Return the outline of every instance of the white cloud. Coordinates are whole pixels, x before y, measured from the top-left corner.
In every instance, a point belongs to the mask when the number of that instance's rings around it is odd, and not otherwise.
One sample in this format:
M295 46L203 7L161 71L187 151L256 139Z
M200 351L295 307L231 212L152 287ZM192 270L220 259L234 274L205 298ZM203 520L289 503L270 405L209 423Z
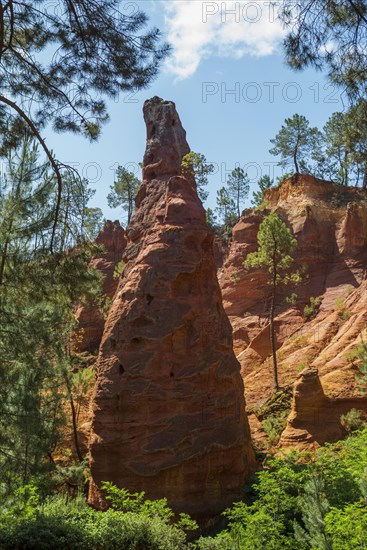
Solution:
M203 60L213 56L218 56L239 59L247 55L254 56L265 56L273 53L284 34L282 27L276 16L276 8L272 6L270 0L215 1L193 0L163 0L166 29L169 41L173 47L173 53L166 63L167 70L181 80L194 74Z

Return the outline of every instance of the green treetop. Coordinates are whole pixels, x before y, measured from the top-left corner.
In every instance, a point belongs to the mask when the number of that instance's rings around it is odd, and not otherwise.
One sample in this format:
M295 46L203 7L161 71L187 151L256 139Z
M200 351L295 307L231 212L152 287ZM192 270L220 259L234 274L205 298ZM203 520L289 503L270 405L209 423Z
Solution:
M285 123L274 139L270 140L274 146L269 152L273 155L281 157L278 165L285 169L291 166L293 166L296 173L308 170L308 161L318 156L318 148L322 138L321 132L316 128L311 128L307 119L301 115L296 114L291 118L285 119Z
M347 122L346 115L341 112L334 112L326 123L324 127L325 152L326 152L325 158L327 177L344 185L348 185L350 178L350 173L352 161L351 154L351 150L347 143Z
M367 99L360 99L355 105L350 108L346 115L346 127L345 131L346 137L346 148L352 152L351 156L356 166L357 172L357 183L361 176L363 189L367 189Z

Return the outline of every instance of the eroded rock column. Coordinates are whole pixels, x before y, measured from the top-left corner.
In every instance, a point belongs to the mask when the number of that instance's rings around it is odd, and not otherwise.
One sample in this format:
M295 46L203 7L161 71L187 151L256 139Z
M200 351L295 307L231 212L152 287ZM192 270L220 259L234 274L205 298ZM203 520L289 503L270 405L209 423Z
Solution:
M94 416L90 448L92 480L88 502L97 507L105 506L100 486L103 480L134 491L145 491L148 498L167 497L170 505L177 511L183 511L199 517L211 517L241 497L245 480L254 461L245 409L243 384L238 363L233 352L231 327L222 305L222 298L217 279L213 250L213 235L206 223L204 210L193 183L180 176L182 157L189 151L185 133L173 103L156 97L144 103L144 116L147 127L147 146L143 167L143 182L137 198L137 208L127 232L128 243L124 256L126 264L106 323L98 360L98 374L93 402Z

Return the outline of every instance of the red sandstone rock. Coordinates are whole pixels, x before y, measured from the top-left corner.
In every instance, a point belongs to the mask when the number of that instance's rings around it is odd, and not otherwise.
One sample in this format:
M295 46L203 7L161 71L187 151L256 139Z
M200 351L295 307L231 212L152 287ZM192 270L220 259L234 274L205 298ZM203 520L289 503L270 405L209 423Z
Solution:
M353 398L357 396L354 378L355 372L350 353L360 345L360 337L367 324L367 193L361 189L345 188L305 175L298 175L285 182L278 188L267 191L269 210L264 212L254 211L243 216L233 231L233 243L219 275L225 309L234 328L234 346L240 362L246 390L246 398L250 406L269 396L272 391L272 365L269 342L267 336L267 318L269 289L265 282L266 273L262 270L246 272L242 266L247 254L255 249L257 232L264 215L271 211L276 211L292 230L298 240L298 246L294 266L309 265L302 285L286 292L297 292L298 298L295 308L286 303L283 295L279 296L276 322L280 385L293 384L301 369L310 366L318 367L322 382L330 397ZM319 310L309 319L303 316L303 308L312 296L321 298Z
M102 293L110 299L114 296L118 283L118 279L114 278L114 272L116 267L121 260L126 244L125 232L118 221L113 222L107 221L104 227L99 234L96 240L96 244L103 246L103 251L100 255L94 256L91 260L89 266L95 269L103 275ZM98 306L95 302L90 302L85 305L79 306L76 312L76 317L78 321L78 327L73 339L76 349L81 352L86 351L93 353L98 350L103 334L105 320Z
M145 491L148 498L166 498L175 511L184 511L199 517L208 517L217 514L241 496L244 482L254 461L245 409L240 368L233 352L231 326L223 309L220 289L217 281L213 250L213 234L206 224L204 211L193 184L180 175L181 158L189 149L174 103L155 98L144 103L144 114L147 125L147 146L143 168L144 180L137 198L137 208L127 232L128 243L124 256L126 264L106 324L97 366L98 373L93 402L94 417L90 443L92 479L88 502L99 508L105 505L100 485L103 480L134 491Z
M299 376L295 384L291 412L288 418L287 425L281 436L278 447L282 448L297 447L301 450L322 445L327 441L332 442L341 439L346 433L340 421L342 415L354 408L362 412L366 412L367 402L367 397L341 398L331 398L325 395L324 391L319 378L317 368L306 368Z

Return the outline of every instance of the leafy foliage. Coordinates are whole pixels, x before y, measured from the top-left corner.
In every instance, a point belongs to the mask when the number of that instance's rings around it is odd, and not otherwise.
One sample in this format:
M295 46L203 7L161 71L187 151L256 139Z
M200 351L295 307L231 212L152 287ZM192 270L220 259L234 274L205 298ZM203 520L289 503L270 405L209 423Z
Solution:
M266 460L262 469L257 474L245 502L238 502L224 514L228 521L227 528L214 537L200 538L196 546L201 550L211 549L228 550L233 548L257 550L277 550L285 548L294 550L345 549L356 550L364 548L366 544L366 507L361 498L361 480L365 478L365 471L367 464L367 428L341 442L321 448L310 462L311 457L293 452L281 458Z
M364 423L361 417L361 413L356 409L354 408L349 411L340 417L341 424L345 429L349 433L353 431L357 430L363 427Z
M267 435L268 439L270 445L275 445L278 443L280 436L284 429L286 425L287 418L289 413L288 411L284 411L277 415L269 415L263 420L261 424L262 428Z
M301 510L304 527L301 527L296 521L294 526L295 530L295 538L301 543L306 540L310 548L317 548L321 550L332 550L331 541L330 537L327 535L325 527L325 517L329 509L329 503L325 495L324 488L324 481L320 476L312 475L310 479L305 483L303 496L301 500Z
M206 211L206 222L208 225L212 230L216 229L217 225L217 218L214 212L211 208L207 208Z
M27 132L37 140L44 153L57 180L57 192L54 196L53 225L49 251L54 252L55 234L59 220L65 173L76 175L74 169L57 160L42 135L44 128L50 125L55 132L71 132L83 135L92 140L97 140L102 126L108 119L105 97L116 97L120 92L144 89L156 76L160 64L169 51L167 44L160 45L160 32L154 28L146 33L142 32L147 24L147 17L141 10L129 15L119 12L117 0L80 0L76 2L65 0L55 3L44 0L27 0L20 2L11 0L0 7L0 156L4 156L19 146Z
M310 297L309 303L305 306L303 311L304 315L306 318L310 318L314 316L317 312L321 302L321 298L317 297Z
M112 501L113 506L105 512L98 512L88 507L82 497L71 499L61 496L48 497L45 501L41 502L35 486L27 486L17 492L15 503L0 514L0 545L2 549L21 548L28 550L53 548L62 550L66 547L73 549L107 550L112 549L131 550L139 548L150 550L178 550L186 547L184 529L196 529L196 524L187 516L183 514L182 521L172 523L173 512L167 507L166 501L144 501L143 495L129 495L127 491L118 489L111 484L105 484L105 488Z
M228 191L224 186L217 191L217 195L216 202L217 204L216 211L219 217L223 224L225 234L228 236L230 235L232 227L234 226L238 219L236 210L236 206L234 200L230 196Z
M357 356L361 363L359 369L359 373L357 377L357 381L359 386L359 390L365 394L367 393L367 344L362 337L361 345L357 351Z
M84 134L93 139L98 137L101 125L108 119L103 96L116 96L119 92L141 89L147 86L157 74L158 66L169 50L166 45L159 46L160 34L156 28L143 33L148 17L140 10L131 15L118 11L118 3L112 0L104 1L97 0L73 2L62 0L57 7L44 0L35 2L27 0L22 2L7 2L1 12L1 24L0 47L2 88L25 112L30 113L33 124L39 130L51 123L55 131L70 131ZM0 123L3 146L10 145L14 146L18 137L22 135L22 115L13 110L12 126L8 126L9 114L13 109L1 99Z

